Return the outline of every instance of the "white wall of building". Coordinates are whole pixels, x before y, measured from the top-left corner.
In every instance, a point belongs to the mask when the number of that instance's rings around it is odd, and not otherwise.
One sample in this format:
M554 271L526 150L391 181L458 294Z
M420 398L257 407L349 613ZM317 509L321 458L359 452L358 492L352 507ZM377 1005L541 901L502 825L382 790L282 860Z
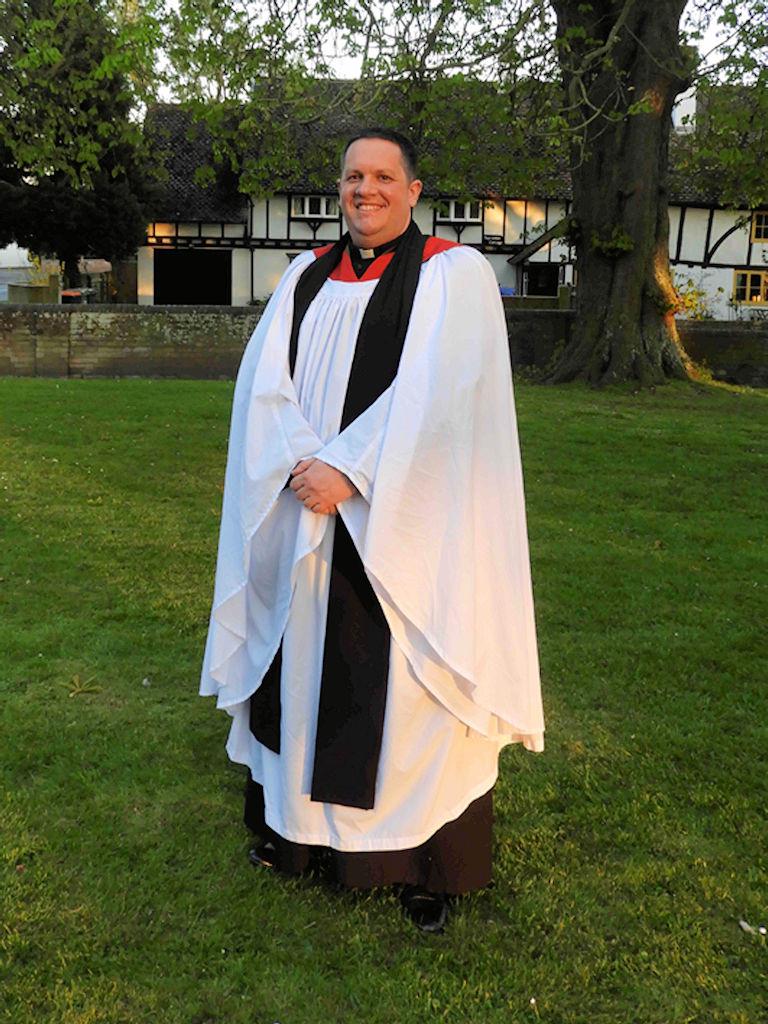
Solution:
M485 231L486 235L495 236L499 238L503 238L504 232L504 227L503 204L498 201L490 201L485 203L484 210L484 217Z
M267 204L266 200L257 200L252 203L249 228L251 237L256 237L263 238L267 237Z
M670 256L674 257L678 235L680 216L680 208L676 207L670 206L668 211L669 221L669 244Z
M461 231L459 236L453 225L449 223L440 223L439 220L435 226L435 233L437 237L444 238L455 242L460 240L462 244L475 245L481 245L483 236L481 223L466 223Z
M287 202L284 197L277 197L269 202L269 238L280 238L284 239L288 237L288 211Z
M527 244L534 240L537 235L541 234L560 220L565 213L561 203L550 203L548 212L546 202L535 200L511 199L506 201L506 228L504 234L504 243L514 245Z
M137 296L139 305L154 305L154 248L147 246L139 247L137 255Z
M715 210L710 220L710 209L690 206L685 209L679 259L676 259L682 208L674 205L670 209L670 255L679 285L684 286L690 281L707 294L709 308L716 318L731 319L737 314L729 304L734 294L734 267L768 268L768 244L750 243L750 227L746 211ZM251 238L283 242L280 249L261 248L233 250L233 275L232 302L237 305L246 304L252 296L261 300L273 293L291 258L305 250L307 242L331 242L339 237L338 221L321 222L315 235L307 223L297 220L288 223L288 197L278 196L269 201L259 199L252 206L249 230ZM567 213L566 202L514 199L484 201L483 224L467 222L460 233L461 242L481 246L484 237L502 239L506 245L527 245L562 219ZM557 238L531 255L529 262L565 265L562 274L567 283L573 284L572 253L565 242ZM456 226L436 221L430 201L422 200L414 210L414 217L422 232L457 241ZM153 249L144 247L138 251L138 303L153 303ZM487 253L500 285L521 289L521 268L508 264L508 254ZM726 265L702 268L708 242L710 252L721 237L722 241L712 256L713 263ZM242 237L242 225L225 225L225 237ZM205 236L221 235L220 225L201 225ZM179 225L179 234L197 234L197 224ZM746 222L724 237L741 216ZM291 240L304 243L291 248Z
M297 256L301 250L256 249L253 254L253 295L255 299L264 299L268 297L274 292L281 277L289 265L289 256Z
M677 288L684 291L690 288L704 291L707 296L707 306L714 319L723 320L734 319L735 313L729 303L733 294L733 271L729 268L709 268L693 267L672 263L672 269L674 282Z
M679 261L700 263L704 260L710 211L706 208L688 207L685 211ZM737 230L722 242L712 257L714 262L742 265L747 261L750 229L748 224ZM709 238L710 248L732 227L739 218L746 216L744 211L715 210L713 215ZM670 256L675 258L682 209L678 207L670 207Z
M315 237L320 238L327 238L322 229L328 226L321 224L316 237L308 224L298 221L292 221L290 235L292 240L312 241ZM333 223L334 233L333 238L338 237L338 228L337 223Z
M431 234L433 219L432 210L428 204L423 200L418 202L414 210L413 218L421 231L425 234Z
M231 267L232 279L232 294L231 301L232 305L247 305L251 298L251 257L249 249L238 248L232 251L232 263Z
M6 269L13 268L25 268L30 266L28 251L13 243L3 248L0 248L0 268Z
M750 248L751 219L748 211L714 210L710 219L710 211L706 208L687 207L684 216L679 259L675 258L677 250L680 223L683 213L681 207L671 206L670 211L670 256L678 287L692 286L706 292L708 309L716 319L732 319L738 315L738 310L731 305L734 293L736 268L752 267L756 270L768 269L768 243L752 243ZM742 315L753 312L755 308L741 303ZM713 266L701 267L708 252Z
M713 263L730 263L736 265L743 263L747 260L751 225L747 223L731 233L721 242L712 256ZM719 210L714 213L710 238L710 247L714 246L735 224L738 218L734 211Z
M506 255L492 254L485 254L486 258L491 265L498 281L501 286L513 288L517 291L519 288L517 269L507 262L508 257Z

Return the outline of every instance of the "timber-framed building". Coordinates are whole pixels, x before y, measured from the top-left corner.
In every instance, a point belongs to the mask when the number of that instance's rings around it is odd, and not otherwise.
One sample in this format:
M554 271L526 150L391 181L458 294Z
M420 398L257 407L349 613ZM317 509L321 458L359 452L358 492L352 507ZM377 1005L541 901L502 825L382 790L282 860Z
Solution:
M188 115L172 104L153 108L154 130L160 130L166 140L168 177L147 232L146 242L138 252L138 303L246 305L271 295L288 262L302 251L338 239L344 228L333 183L322 191L297 183L292 190L255 201L237 192L235 181L220 177L208 188L195 183L195 169L210 162L210 149L203 136L190 137ZM562 231L571 209L570 187L566 176L543 196L504 196L485 188L469 200L425 191L414 215L423 232L469 244L484 253L493 266L500 286L506 294L535 298L545 305L556 303L560 287L577 283L574 251ZM678 286L689 282L703 294L708 311L717 319L768 317L768 210L731 210L673 174L670 198L670 258Z

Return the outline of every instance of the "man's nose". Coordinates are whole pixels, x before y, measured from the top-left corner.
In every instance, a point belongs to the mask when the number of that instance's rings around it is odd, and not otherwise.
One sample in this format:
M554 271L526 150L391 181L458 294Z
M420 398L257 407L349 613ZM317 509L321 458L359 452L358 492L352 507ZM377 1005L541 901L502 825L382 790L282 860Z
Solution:
M359 179L355 190L358 195L363 195L372 191L375 183L372 177L364 176Z

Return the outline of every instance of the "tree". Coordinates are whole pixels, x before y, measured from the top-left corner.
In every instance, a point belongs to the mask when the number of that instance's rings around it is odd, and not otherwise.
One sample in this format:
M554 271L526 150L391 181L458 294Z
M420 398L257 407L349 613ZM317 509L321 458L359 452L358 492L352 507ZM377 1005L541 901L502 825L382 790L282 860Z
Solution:
M390 3L356 5L326 0L292 0L291 4L237 0L179 0L167 27L175 98L206 128L212 140L214 161L227 164L238 173L242 192L262 196L301 183L325 186L336 177L339 145L357 126L374 123L408 130L423 152L422 165L432 187L451 193L475 184L478 151L483 153L482 173L498 183L522 185L533 166L543 175L548 165L544 154L521 156L532 116L540 118L547 104L526 95L526 120L509 115L526 86L516 83L499 88L492 80L501 35L522 62L540 38L535 10L521 2L513 24L507 0L479 4L474 0L440 4L437 14L428 0L413 0L394 8ZM363 74L353 81L332 78L333 61L339 52L359 58ZM199 168L198 182L213 181L214 168ZM494 38L493 45L482 44L483 38Z
M678 26L686 0L657 0L652 7L636 1L581 3L570 0L552 0L558 18L557 41L566 104L565 114L573 127L571 173L574 200L571 229L576 248L578 275L578 313L571 341L550 378L553 382L582 378L598 385L633 378L644 384L660 383L669 376L685 377L688 369L673 320L677 301L670 273L668 253L669 235L667 204L671 113L676 97L687 87L693 69L691 55L680 44Z
M141 207L152 191L139 120L132 116L144 82L148 79L147 62L154 38L152 24L129 7L112 21L106 4L77 0L0 0L0 52L5 66L0 81L0 207L3 213L0 242L15 241L42 255L55 256L64 262L68 284L78 283L78 256L96 254L112 259L132 253L144 238L146 219Z
M108 260L124 259L134 255L138 246L144 242L147 220L142 203L126 180L96 179L90 189L78 188L52 179L44 179L35 185L24 184L13 186L0 182L0 245L14 241L38 255L55 258L63 264L65 280L70 287L78 286L80 277L78 266L80 257L97 255Z
M688 130L674 138L675 166L681 174L694 177L707 190L718 195L723 203L735 207L758 207L768 203L768 177L765 172L768 155L768 4L761 0L749 4L698 0L691 6L691 33L694 39L701 40L703 26L716 15L720 31L719 44L714 51L701 56L695 75L697 104L695 116L689 119Z
M720 86L726 81L765 83L768 2L734 0L422 0L296 0L288 22L274 0L266 7L243 0L209 0L220 32L215 55L195 25L194 47L197 65L187 59L184 96L210 119L235 126L220 134L227 160L243 174L241 187L263 193L279 190L302 173L305 180L320 180L329 158L321 145L306 145L314 126L327 124L331 110L345 110L338 127L375 122L405 127L423 146L425 175L442 191L463 193L490 181L501 191L541 189L559 171L564 150L574 192L569 232L576 249L578 274L576 322L571 340L548 379L555 382L579 379L598 385L630 379L648 385L691 374L691 367L679 343L674 318L677 299L669 269L667 204L672 107L680 93L695 83ZM718 126L689 158L690 169L717 175L726 167L735 186L725 196L737 201L736 177L744 183L749 150L744 144L743 113L731 109L727 118L713 118ZM316 77L327 77L335 44L360 59L360 81L344 89L317 84ZM718 21L727 33L720 50L708 63L695 48L708 22ZM758 160L751 156L748 196L754 202L764 187ZM182 15L175 34L175 59L190 50ZM269 166L270 133L279 140L277 167Z
M574 199L572 229L576 245L578 276L578 313L571 341L549 379L554 382L581 379L597 384L633 379L647 385L689 375L691 368L679 341L673 313L679 304L670 273L668 254L668 223L669 157L672 108L679 93L704 76L699 54L686 42L681 23L687 0L658 0L652 4L633 0L605 0L588 4L570 0L551 0L558 17L556 42L572 142L571 175ZM748 13L737 4L701 4L698 13L705 19L714 6L739 37L725 66L741 73L756 61L761 39L752 29L753 5Z
M179 0L167 14L167 49L174 95L211 138L214 163L237 174L243 194L264 195L287 188L300 177L326 182L333 172L331 150L312 134L313 126L323 123L349 101L349 90L335 88L323 50L323 13L321 0L268 0L258 3L241 0ZM204 166L197 169L196 178L200 185L212 183L218 168Z
M711 123L708 144L698 135L689 167L720 175L727 167L730 185L724 198L759 201L767 189L759 155L744 143L745 131L755 143L758 123L765 137L766 95L758 87L766 81L767 6L760 0L754 3L671 0L548 0L488 0L480 5L421 0L402 5L365 1L355 30L364 37L363 70L383 67L385 75L407 81L420 94L448 68L472 68L499 84L499 99L513 98L522 75L527 101L521 112L508 104L506 126L521 116L526 123L507 150L530 185L547 177L529 156L534 148L555 168L560 156L555 140L567 141L573 198L569 232L576 249L578 276L576 319L570 342L548 379L555 383L579 378L597 385L632 379L648 385L691 374L691 366L679 342L674 316L678 301L670 273L668 254L668 202L671 111L678 95L693 84L750 77L760 100L745 107L762 108L745 126L744 105L729 105L716 88L709 105ZM715 18L728 30L723 48L709 66L692 45ZM491 29L500 14L505 14L512 32ZM686 8L691 19L687 28L681 24ZM490 178L509 183L510 174ZM446 137L454 140L450 122Z

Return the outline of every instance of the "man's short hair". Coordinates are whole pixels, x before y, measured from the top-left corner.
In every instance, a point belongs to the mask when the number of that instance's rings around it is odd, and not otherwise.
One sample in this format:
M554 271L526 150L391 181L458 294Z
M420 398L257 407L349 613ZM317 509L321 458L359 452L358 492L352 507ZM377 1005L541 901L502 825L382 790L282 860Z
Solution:
M342 171L348 149L355 142L362 139L382 139L393 143L398 146L401 152L402 161L408 177L412 182L417 176L418 153L412 141L396 130L372 128L361 131L347 141L342 154Z

